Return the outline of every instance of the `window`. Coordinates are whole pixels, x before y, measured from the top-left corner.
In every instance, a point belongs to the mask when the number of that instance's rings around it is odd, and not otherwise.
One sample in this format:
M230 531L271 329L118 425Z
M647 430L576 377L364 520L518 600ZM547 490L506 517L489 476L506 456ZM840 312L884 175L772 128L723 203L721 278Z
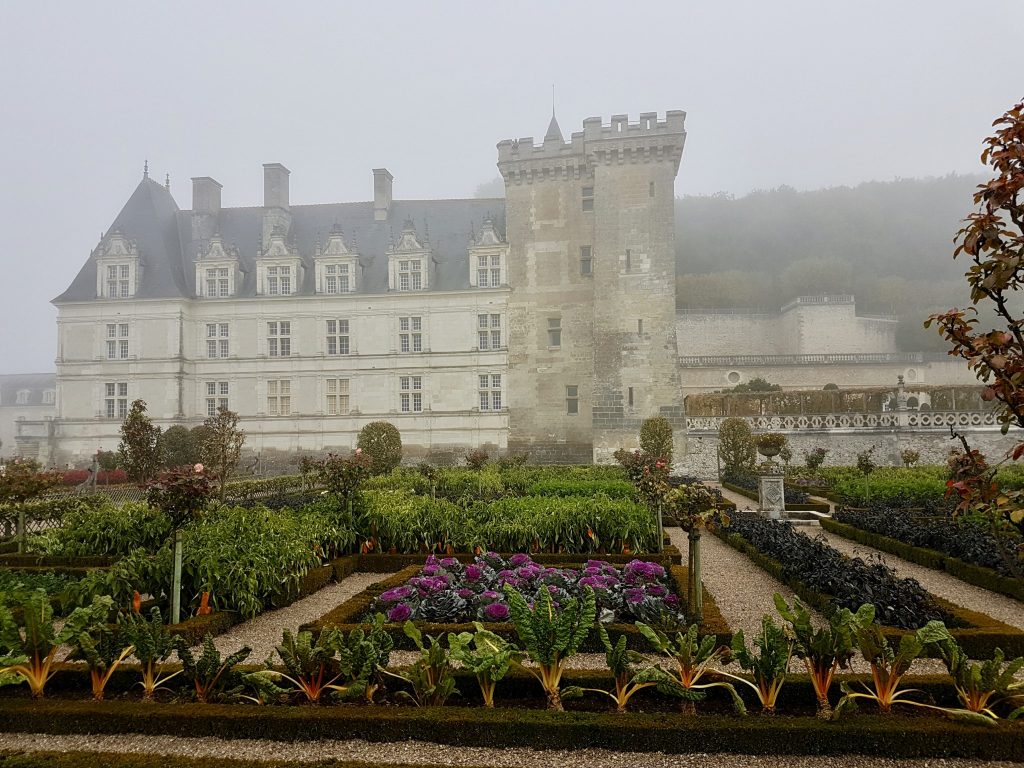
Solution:
M349 320L326 320L326 327L327 355L348 355L350 351L349 338Z
M631 250L626 248L625 255L625 271L630 272L632 264L631 259Z
M267 381L267 414L270 416L286 416L290 414L290 380L285 379Z
M501 254L493 254L491 255L478 255L477 260L477 287L500 287L501 283Z
M400 409L402 413L418 413L423 410L422 395L422 376L400 376Z
M290 321L272 321L268 323L268 354L272 357L283 357L290 356Z
M330 378L326 380L326 413L331 416L342 415L347 415L350 410L349 391L349 379Z
M479 407L481 411L499 411L502 409L501 374L479 374L478 381Z
M125 298L130 297L131 293L130 277L131 273L130 265L126 264L120 265L108 265L106 273L107 296L110 298Z
M501 348L501 318L500 314L478 314L478 346L479 350L484 351L491 349L496 350Z
M627 391L627 401L628 407L634 407L634 387L630 386Z
M324 267L325 282L324 291L329 294L344 293L350 292L350 266L347 264L340 264L336 265L330 264Z
M548 347L561 347L561 318L548 318L548 327L547 331L548 335Z
M105 414L107 418L114 418L123 419L127 416L128 410L128 386L127 382L107 382L105 385Z
M644 330L643 319L637 319L637 334L643 336Z
M43 396L42 400L44 405L51 405L55 403L55 390L49 389L43 392Z
M210 381L206 383L206 408L207 416L216 416L220 408L227 410L229 407L228 403L229 383L226 381Z
M267 293L270 295L287 295L291 293L291 266L272 266L267 268Z
M479 255L477 261L477 285L484 288L489 287L489 279L488 264L489 260L486 255Z
M411 317L399 317L399 349L401 353L420 352L423 350L422 339L422 328L421 317L415 316Z
M593 274L592 246L581 246L580 251L580 273L584 276L589 276Z
M655 197L655 184L652 180L652 182L649 182L649 197L651 198Z
M226 266L221 268L209 268L205 270L206 288L206 297L229 297L230 293L229 270Z
M415 291L422 290L422 259L399 260L398 269L399 291Z
M17 392L16 397L16 404L23 405L28 403L30 394L30 390L22 389Z
M108 323L106 326L106 355L108 360L124 360L129 358L129 325L126 323Z
M207 358L227 358L229 355L229 323L206 323L206 332Z
M582 187L582 212L592 212L594 209L594 187Z
M578 385L566 385L566 400L567 414L574 415L579 413L579 404Z

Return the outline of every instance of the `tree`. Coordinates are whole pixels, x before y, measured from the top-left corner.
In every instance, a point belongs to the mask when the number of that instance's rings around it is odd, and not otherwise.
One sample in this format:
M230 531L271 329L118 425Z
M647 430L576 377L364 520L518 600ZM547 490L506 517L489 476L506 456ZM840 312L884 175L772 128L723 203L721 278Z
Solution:
M753 468L756 457L756 449L750 425L745 419L737 417L724 419L719 428L719 451L725 474L740 470L749 470Z
M238 464L245 439L245 432L238 428L238 414L224 407L218 407L217 413L204 421L203 441L200 447L200 455L206 470L216 478L219 486L219 498L223 502L226 490L226 483Z
M1024 99L993 122L994 134L985 140L980 162L991 167L994 177L979 186L973 197L977 210L969 215L956 235L955 259L965 254L972 263L965 275L970 291L971 307L930 316L924 327L936 324L939 334L952 345L949 355L961 358L985 385L982 398L996 402L1004 434L1012 426L1024 429L1024 317L1017 292L1024 288ZM948 490L960 498L958 513L982 513L998 536L1024 533L1024 490L1002 490L994 479L998 466L979 461L949 481ZM979 326L979 306L994 311L997 327L986 330ZM1018 441L1009 456L1015 461L1024 455L1024 441ZM963 436L953 434L960 439L967 457L974 454ZM1023 547L1018 552L1018 568L1024 555Z
M673 431L670 422L662 417L653 417L644 420L641 427L639 440L641 450L646 453L662 459L670 466L673 456Z
M172 468L196 464L201 461L199 449L200 445L196 440L194 431L182 425L174 425L165 430L161 438L161 446L164 465L168 468Z
M357 445L372 461L372 474L377 475L388 474L401 463L402 455L402 445L399 431L394 425L384 421L375 421L367 424L363 427L358 436Z
M162 465L160 448L161 428L155 426L146 414L147 408L145 401L137 398L133 403L120 429L121 439L118 449L118 460L132 482L143 485L155 475Z
M109 473L115 471L118 467L118 456L115 451L99 450L96 455L96 459L99 470Z
M782 390L781 385L771 383L762 377L754 377L748 382L739 384L732 388L732 392L740 393L757 392L773 392Z
M42 472L39 462L33 459L23 458L16 458L0 468L0 504L21 504L30 499L35 498L60 482L62 474L55 472Z

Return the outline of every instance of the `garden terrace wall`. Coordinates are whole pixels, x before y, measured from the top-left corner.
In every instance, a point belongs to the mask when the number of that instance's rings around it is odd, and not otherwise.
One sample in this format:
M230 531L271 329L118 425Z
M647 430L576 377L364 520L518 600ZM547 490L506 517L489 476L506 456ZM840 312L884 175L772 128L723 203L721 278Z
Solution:
M849 524L830 519L823 519L819 521L822 527L829 532L902 558L912 563L939 570L943 570L967 583L1020 600L1024 602L1024 580L1003 576L993 570L972 564L938 551L909 544L902 541L865 530Z
M984 614L967 609L931 594L933 600L940 609L954 618L960 627L949 627L949 631L970 658L975 659L989 658L993 655L996 648L1001 648L1009 658L1024 655L1024 632ZM775 578L789 587L803 602L827 615L835 609L830 596L810 590L803 582L785 576L783 566L776 560L765 555L740 535L720 530L716 534L733 547L746 555L756 564ZM890 627L883 627L884 634L890 643L898 644L903 635L912 634L913 631Z
M300 630L312 631L317 636L325 627L334 627L346 633L366 624L365 618L379 595L392 588L400 586L419 573L420 565L411 565L390 577L372 585L315 620L301 626ZM700 627L701 636L714 634L722 645L732 644L732 630L722 615L712 595L703 587L703 620ZM432 635L475 631L472 623L433 623L417 621L417 625L423 633ZM630 648L646 650L647 642L633 624L606 624L610 634L625 634ZM686 600L688 569L682 566L673 566L668 569L685 615L690 610ZM416 650L412 640L405 635L402 623L386 623L385 628L394 640L396 650ZM488 630L514 642L517 638L513 623L483 623ZM603 652L604 649L596 632L591 632L581 651L586 652Z
M1024 740L1019 723L1003 723L989 728L952 722L941 718L861 715L841 723L824 722L812 717L738 717L717 715L690 716L671 713L633 713L551 712L541 709L443 707L266 707L208 704L141 704L133 701L73 701L1 699L0 718L9 732L68 734L138 734L293 741L363 739L374 741L418 740L464 747L526 747L536 749L600 748L624 751L660 751L668 754L733 752L755 754L871 754L895 758L958 757L986 760L1024 760Z

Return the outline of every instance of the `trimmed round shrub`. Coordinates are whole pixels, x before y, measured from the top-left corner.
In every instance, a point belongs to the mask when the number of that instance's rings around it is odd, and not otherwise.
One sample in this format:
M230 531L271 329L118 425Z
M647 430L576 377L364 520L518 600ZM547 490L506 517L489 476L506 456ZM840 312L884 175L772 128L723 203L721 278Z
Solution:
M673 457L673 432L672 427L668 420L662 417L647 418L642 424L639 439L641 450L656 457L664 459L670 465Z
M361 430L358 437L357 447L372 460L371 473L375 475L388 474L400 465L402 457L402 445L399 431L394 425L384 421L377 421L366 424Z

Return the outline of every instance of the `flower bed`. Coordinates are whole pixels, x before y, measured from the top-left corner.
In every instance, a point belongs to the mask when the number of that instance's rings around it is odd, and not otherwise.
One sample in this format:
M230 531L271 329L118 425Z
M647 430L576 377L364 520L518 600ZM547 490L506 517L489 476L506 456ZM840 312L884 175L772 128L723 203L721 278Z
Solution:
M876 614L891 642L898 643L901 636L912 633L908 625L923 625L929 616L944 620L953 636L971 658L985 658L1000 647L1009 657L1024 654L1024 632L988 616L951 603L928 593L913 579L895 579L890 570L880 563L869 566L858 558L847 558L827 545L796 532L790 523L765 519L750 513L736 513L728 529L715 532L725 541L748 556L758 565L794 590L803 601L828 615L841 606L855 609L865 601L876 604ZM894 604L902 596L906 601L903 613L894 611ZM880 599L881 595L888 595L887 602ZM920 612L913 612L920 605Z
M409 619L434 623L505 622L510 618L504 591L505 586L515 587L532 603L541 589L551 593L554 607L572 598L579 598L583 589L589 587L595 591L600 619L603 623L628 623L637 620L656 623L664 616L681 618L679 596L675 594L666 569L658 563L633 560L620 569L605 561L589 560L582 569L562 567L545 567L536 563L527 554L515 554L506 559L497 553L489 552L466 565L455 558L428 558L420 572L403 584L383 592L370 608L370 613L385 613L389 621L398 623Z

